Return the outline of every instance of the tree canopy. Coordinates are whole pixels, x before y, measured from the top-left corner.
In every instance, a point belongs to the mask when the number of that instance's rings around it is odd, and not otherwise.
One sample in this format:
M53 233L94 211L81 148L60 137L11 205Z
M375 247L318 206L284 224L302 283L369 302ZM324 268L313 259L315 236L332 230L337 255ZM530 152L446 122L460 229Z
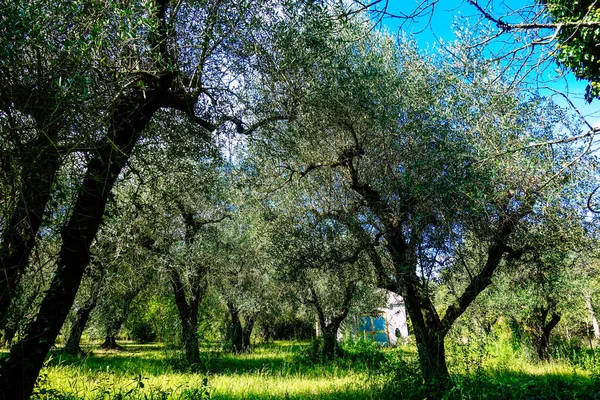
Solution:
M457 40L441 53L422 51L408 35L379 32L370 12L379 3L268 1L41 1L2 4L0 72L0 230L0 328L11 351L0 360L0 399L25 399L31 395L47 355L65 330L70 331L67 350L79 356L86 324L103 333L105 348L117 348L118 333L125 330L137 338L169 337L183 352L186 366L199 369L204 329L235 354L250 351L258 330L267 338L286 324L298 332L310 332L316 321L322 336L321 359L331 360L343 353L337 339L349 317L377 313L385 304L387 290L402 298L409 317L426 395L441 398L452 383L446 356L446 342L465 320L485 308L498 320L513 303L520 307L510 320L529 329L541 360L549 357L550 333L564 318L574 321L594 312L594 284L574 279L582 271L595 280L596 219L585 211L585 199L594 186L596 166L590 143L581 148L575 139L594 135L576 116L522 84L468 41ZM579 77L591 81L587 99L598 96L595 44L596 3L573 5L547 1L546 6L560 42L556 58ZM473 1L469 2L504 31L515 29ZM508 296L501 291L512 285L520 287ZM158 315L169 329L158 329ZM579 306L580 314L565 311Z

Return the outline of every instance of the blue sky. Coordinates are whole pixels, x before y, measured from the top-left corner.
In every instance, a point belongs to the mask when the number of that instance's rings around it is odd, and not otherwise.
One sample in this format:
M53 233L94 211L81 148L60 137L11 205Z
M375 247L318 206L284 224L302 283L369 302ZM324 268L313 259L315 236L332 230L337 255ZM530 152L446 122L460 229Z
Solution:
M440 41L450 42L456 39L452 26L456 22L472 28L476 25L480 15L476 8L465 1L447 0L438 0L432 12L426 12L421 18L408 22L400 19L388 18L383 20L384 28L393 34L400 30L400 24L404 22L401 30L412 35L422 49L426 49L440 46ZM552 89L566 94L573 103L592 125L600 123L600 99L589 104L583 99L587 82L578 80L570 72L560 79L556 79L558 66L554 63L547 63L547 68L532 75L532 81L540 82L537 84L551 88L539 90L542 95L552 95ZM521 9L524 4L533 3L533 0L523 1L507 0L501 1L481 0L480 4L497 16L509 15L513 11ZM389 0L388 11L394 14L409 14L424 0ZM558 96L553 96L555 101L564 106L568 106L567 101ZM506 18L506 22L519 22L518 16L514 15ZM500 42L496 42L490 46L498 47Z

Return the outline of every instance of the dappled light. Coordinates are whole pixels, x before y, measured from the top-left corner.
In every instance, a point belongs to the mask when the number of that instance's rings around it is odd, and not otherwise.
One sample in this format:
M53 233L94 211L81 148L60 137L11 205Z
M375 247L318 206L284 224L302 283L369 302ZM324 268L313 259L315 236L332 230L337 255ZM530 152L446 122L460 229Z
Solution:
M16 0L0 2L0 400L397 399L600 399L600 260L599 167L598 149L600 82L600 2L532 1L420 0L415 3L374 0Z

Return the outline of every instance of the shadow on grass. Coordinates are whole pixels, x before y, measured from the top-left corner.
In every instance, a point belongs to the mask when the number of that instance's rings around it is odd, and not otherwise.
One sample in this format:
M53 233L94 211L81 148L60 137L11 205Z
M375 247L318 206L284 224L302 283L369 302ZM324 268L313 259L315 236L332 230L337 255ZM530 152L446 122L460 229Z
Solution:
M492 399L505 400L538 399L579 399L583 400L600 399L600 381L597 377L579 374L559 373L531 374L523 372L507 370L496 370L473 375L454 375L452 379L454 384L445 398L449 400L458 399Z
M213 374L229 374L234 375L260 372L266 369L273 371L274 370L278 370L280 371L289 366L289 363L284 358L264 355L265 356L254 356L246 355L238 356L230 354L223 354L210 360L206 365L207 372Z
M502 400L533 399L600 399L600 376L565 367L562 373L551 372L539 373L500 368L469 374L453 374L452 379L454 384L444 398L448 400L461 399L498 399ZM341 366L337 364L319 365L300 362L295 358L302 347L270 345L257 346L251 354L237 355L219 352L203 352L203 361L199 373L211 376L226 375L242 379L244 375L271 376L290 377L290 383L294 382L294 377L306 378L332 376L329 372L335 371L335 375L362 368L357 364ZM94 372L109 372L119 375L163 376L175 373L172 361L182 354L178 351L171 351L160 345L126 345L124 351L105 351L94 350L90 355L80 358L57 351L53 352L49 366L69 366ZM387 399L396 398L411 399L422 398L419 384L409 380L397 371L380 370L375 373L383 380L373 386L371 391L348 387L347 390L330 388L322 393L314 393L315 387L310 388L305 392L290 389L290 394L277 394L261 392L256 388L239 395L214 391L212 399L361 399L368 398Z
M222 394L216 393L209 397L213 400L244 400L248 399L253 400L288 400L292 399L299 400L315 400L319 399L324 400L346 400L371 399L373 393L366 391L348 390L346 391L337 391L328 393L308 394L295 394L273 395L269 394L248 392L237 396L229 394Z
M145 375L162 375L170 371L166 363L164 358L156 357L149 357L144 353L133 351L102 351L96 350L87 353L87 355L78 357L66 353L61 350L51 351L48 358L47 365L59 367L72 366L77 368L99 372L111 372L115 373L136 375L140 374Z
M82 346L87 355L77 356L66 353L60 349L51 351L47 360L47 365L51 367L61 367L70 366L96 372L109 372L132 375L149 375L158 376L175 372L189 372L181 368L183 357L180 351L167 348L161 345L135 345L129 344L124 346L122 350L103 350L95 346ZM294 354L290 351L276 353L272 352L282 347L272 345L267 347L259 346L256 351L248 354L237 355L224 352L202 352L200 366L194 370L200 373L234 375L261 373L267 371L298 371L302 366L292 362Z

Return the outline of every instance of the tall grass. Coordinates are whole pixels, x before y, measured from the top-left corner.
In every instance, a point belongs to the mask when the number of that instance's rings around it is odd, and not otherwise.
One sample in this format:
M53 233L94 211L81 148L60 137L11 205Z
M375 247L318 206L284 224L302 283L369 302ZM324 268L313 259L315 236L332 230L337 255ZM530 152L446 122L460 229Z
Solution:
M94 350L89 356L80 359L57 352L52 355L38 385L35 398L40 399L200 399L208 398L217 399L357 399L370 398L374 389L367 370L344 362L339 362L323 365L304 362L300 355L307 344L289 343L277 343L259 346L251 353L241 355L204 351L201 365L185 368L178 355L164 347L126 344L124 351L118 352Z
M234 355L207 347L202 349L202 363L192 366L182 363L180 352L161 345L146 345L126 344L123 352L93 350L87 357L77 358L58 352L52 354L36 388L35 399L149 399L420 399L424 397L414 345L409 344L395 349L383 349L372 343L348 342L342 344L341 358L327 363L315 362L311 356L311 345L307 343L277 342L258 346L250 354ZM566 345L556 355L552 362L534 362L524 348L517 348L506 338L498 337L491 341L486 339L463 341L454 339L448 342L448 356L452 379L452 384L444 399L600 399L600 369L594 352L577 350Z

